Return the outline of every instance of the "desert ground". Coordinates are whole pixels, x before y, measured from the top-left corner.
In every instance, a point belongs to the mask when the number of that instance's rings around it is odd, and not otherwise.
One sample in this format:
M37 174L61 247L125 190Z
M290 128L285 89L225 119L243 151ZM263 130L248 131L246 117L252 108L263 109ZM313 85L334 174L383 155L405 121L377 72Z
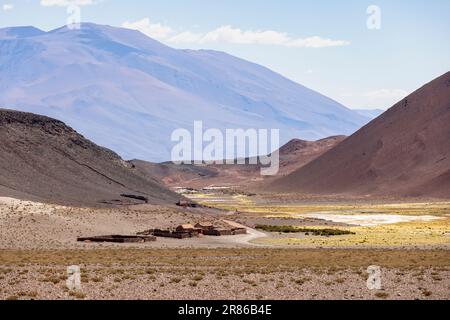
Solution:
M156 249L40 250L4 250L0 252L2 264L0 268L0 298L5 299L222 299L412 299L448 299L450 270L448 252L441 250L344 250L261 249L176 249L166 250ZM78 264L81 268L82 289L75 291L68 290L65 283L67 265ZM367 290L367 267L370 263L382 266L382 290Z
M105 208L77 208L4 198L0 198L0 299L264 299L450 299L450 203L434 201L414 202L361 201L352 200L351 205L338 199L328 200L309 198L295 201L282 196L255 195L228 188L207 188L196 190L177 190L183 195L205 206L200 208L184 208L173 206L140 205ZM134 234L152 228L168 228L187 223L205 222L241 225L248 228L247 235L177 239L159 238L154 242L134 244L103 244L77 242L77 237L112 234ZM70 264L81 267L82 290L72 291L66 288L67 268ZM368 266L380 266L382 289L368 290Z

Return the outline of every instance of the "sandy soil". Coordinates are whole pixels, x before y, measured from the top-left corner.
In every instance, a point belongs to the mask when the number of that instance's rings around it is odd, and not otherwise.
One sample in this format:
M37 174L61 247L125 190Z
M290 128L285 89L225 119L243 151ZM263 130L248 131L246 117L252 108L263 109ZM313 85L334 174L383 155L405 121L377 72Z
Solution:
M260 250L256 251L240 250L228 251L223 249L203 251L187 249L183 251L169 250L149 252L97 251L91 250L87 253L69 252L43 252L39 255L35 252L20 252L0 253L0 299L212 299L403 299L449 299L450 277L450 268L444 260L448 258L448 254L436 251L431 255L421 252L336 252L286 251ZM66 267L78 261L81 268L81 289L69 291L65 285L67 277ZM367 268L373 262L381 263L381 289L370 290L367 286L368 275ZM411 255L417 257L421 262L411 260Z
M132 235L145 230L156 228L172 228L185 223L195 223L203 221L216 221L221 216L214 210L205 210L183 209L176 207L165 207L149 205L142 205L129 207L105 209L77 208L24 201L8 198L0 198L0 245L0 249L37 249L70 248L122 247L124 245L104 244L87 244L76 242L77 237L116 234ZM157 242L144 245L152 247L180 246L180 240L160 238ZM214 238L208 238L201 239L190 239L183 241L183 245L190 246L198 241L200 246L215 245Z
M248 235L243 235L220 237L204 237L180 240L165 238L158 238L156 242L141 244L110 244L82 243L75 241L79 237L116 234L131 235L150 229L158 228L165 229L188 223L194 224L198 222L209 221L218 225L227 226L223 219L228 217L227 213L212 209L183 209L176 207L164 207L149 205L141 205L129 207L105 209L79 208L68 207L18 200L10 198L0 198L0 249L68 249L117 247L160 248L196 247L201 248L232 247L245 247L258 246L250 241L268 236L267 234L248 228ZM247 227L231 221L228 222L243 227Z
M225 300L262 299L286 300L323 299L402 299L449 299L450 272L436 272L434 277L445 279L438 282L433 280L430 270L424 271L423 280L418 280L415 272L405 272L395 269L383 270L384 290L368 290L366 284L367 280L362 270L356 271L348 270L329 275L317 273L307 269L300 272L261 274L251 274L244 277L233 275L222 277L215 274L210 274L208 270L200 271L200 277L194 274L182 276L168 272L159 272L152 275L136 274L137 270L126 270L122 276L110 275L93 266L82 269L89 282L83 282L81 292L70 292L64 285L64 269L59 269L60 280L46 279L40 267L19 268L0 277L0 299L96 299L106 300L110 299L183 300L201 299L212 300L221 299Z

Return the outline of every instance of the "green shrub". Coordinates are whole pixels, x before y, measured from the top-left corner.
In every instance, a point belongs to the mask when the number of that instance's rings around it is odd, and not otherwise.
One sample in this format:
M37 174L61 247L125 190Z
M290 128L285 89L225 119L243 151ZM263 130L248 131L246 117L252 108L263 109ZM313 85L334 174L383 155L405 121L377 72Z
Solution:
M268 232L291 233L301 233L312 234L316 236L329 236L350 235L354 235L355 233L347 230L333 229L321 229L301 228L293 226L283 226L261 225L256 225L256 229L262 230Z

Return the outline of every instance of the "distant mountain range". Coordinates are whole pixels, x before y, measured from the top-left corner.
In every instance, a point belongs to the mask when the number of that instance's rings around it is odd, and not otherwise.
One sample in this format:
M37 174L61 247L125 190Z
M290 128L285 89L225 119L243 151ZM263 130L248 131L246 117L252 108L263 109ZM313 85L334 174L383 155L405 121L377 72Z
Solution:
M203 120L205 127L222 129L229 128L277 128L281 130L282 145L294 138L313 140L335 135L350 135L372 118L349 109L329 98L287 79L264 67L221 52L211 51L176 50L149 38L138 31L84 23L79 31L65 27L46 32L30 27L0 29L0 106L49 116L63 121L91 140L117 152L126 159L136 158L153 161L168 161L172 145L169 137L175 128L191 128L195 120Z
M255 184L275 179L280 176L285 176L302 167L337 145L345 139L345 136L335 136L315 141L306 141L298 139L293 139L279 149L279 173L275 176L261 176L261 165L253 165L246 159L247 165L231 165L227 164L221 165L216 164L208 165L176 165L171 162L163 163L152 163L140 160L135 160L131 161L140 175L150 180L159 181L169 187L177 187L200 188L214 186L248 187L252 188Z

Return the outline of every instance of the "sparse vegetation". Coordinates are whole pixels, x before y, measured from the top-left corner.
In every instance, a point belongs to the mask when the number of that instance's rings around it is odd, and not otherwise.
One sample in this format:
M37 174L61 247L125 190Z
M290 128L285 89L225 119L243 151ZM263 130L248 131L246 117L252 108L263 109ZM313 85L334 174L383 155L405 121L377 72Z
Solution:
M311 278L302 278L298 279L295 279L294 281L296 284L301 286L302 285L311 280Z
M202 275L198 275L196 276L195 276L191 279L194 281L198 282L202 280L203 280L203 276Z
M428 297L432 296L432 292L426 289L422 289L422 292L423 296Z
M176 249L120 249L76 250L0 250L0 268L2 272L0 299L6 299L14 296L18 299L50 298L85 299L84 294L70 293L64 284L66 266L83 262L82 274L90 279L88 283L83 282L83 288L90 297L109 298L130 298L129 290L139 284L139 288L146 288L135 294L138 299L166 298L169 291L180 299L191 293L193 298L201 298L200 294L210 298L224 298L231 297L254 299L257 294L264 292L264 297L270 299L280 296L284 298L312 298L313 294L318 298L326 298L335 293L337 297L348 298L355 282L364 287L367 279L367 265L380 265L386 273L386 283L394 283L395 279L404 279L402 285L409 289L402 292L402 298L430 297L438 299L445 298L448 291L449 251L444 249L432 249L426 250L414 249L378 250L360 249L278 249L251 248L243 249L231 248L209 249L192 248ZM373 298L388 299L396 294L386 290L383 295ZM220 287L224 290L211 297L211 288ZM12 288L8 284L16 281L24 275L26 277ZM375 293L365 292L365 299ZM423 277L424 281L418 282L416 277Z
M35 291L31 291L27 292L23 291L17 294L17 296L27 298L36 298L38 295L39 294Z
M100 277L92 277L90 280L95 283L99 283L104 281L104 279Z
M62 281L61 280L60 277L54 276L48 276L50 277L43 278L42 281L44 282L48 282L52 283L56 285L57 284Z
M176 283L176 284L181 282L183 280L180 278L172 278L170 281L170 283Z
M262 225L258 225L254 228L268 232L291 233L304 233L311 234L317 236L324 236L326 237L331 236L348 235L352 235L357 234L348 230L332 229L328 228L324 229L303 228L292 226L284 226Z
M69 294L69 296L73 297L77 299L85 299L86 295L83 292L79 291L70 291Z
M254 281L249 279L243 279L242 281L247 284L252 285L250 286L256 287L257 285L258 284Z
M381 299L387 299L389 296L390 295L386 292L378 292L374 295L378 298Z

